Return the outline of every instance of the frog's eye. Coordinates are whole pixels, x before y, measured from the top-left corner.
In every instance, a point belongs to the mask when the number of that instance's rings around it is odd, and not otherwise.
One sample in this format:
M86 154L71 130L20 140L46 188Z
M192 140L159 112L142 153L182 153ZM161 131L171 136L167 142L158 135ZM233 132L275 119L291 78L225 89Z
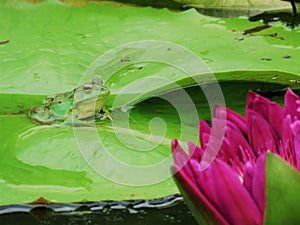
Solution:
M84 85L83 84L83 89L85 93L90 93L92 90L93 84L89 83L88 83Z

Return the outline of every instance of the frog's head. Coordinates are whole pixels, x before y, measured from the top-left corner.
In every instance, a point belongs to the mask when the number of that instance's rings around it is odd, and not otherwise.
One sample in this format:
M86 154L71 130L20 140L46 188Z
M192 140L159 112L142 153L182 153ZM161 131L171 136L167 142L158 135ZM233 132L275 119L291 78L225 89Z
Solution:
M77 87L74 91L74 108L77 108L78 113L79 113L77 117L79 119L83 119L94 116L96 112L97 114L103 107L104 103L106 99L110 93L109 89L103 85L103 81L97 77L92 80L92 82L85 83L84 85Z

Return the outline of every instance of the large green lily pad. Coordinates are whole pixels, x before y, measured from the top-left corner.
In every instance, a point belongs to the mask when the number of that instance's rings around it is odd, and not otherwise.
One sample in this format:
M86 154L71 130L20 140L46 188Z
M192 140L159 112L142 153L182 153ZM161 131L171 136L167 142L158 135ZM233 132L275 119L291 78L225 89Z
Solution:
M175 138L182 140L183 144L188 140L198 141L197 124L199 118L209 119L210 111L204 95L199 92L192 92L191 96L198 101L195 105L184 98L178 98L182 90L165 94L165 100L152 99L146 100L153 96L182 87L192 86L203 81L207 87L214 87L207 83L213 76L206 76L208 71L212 71L216 78L221 81L258 81L246 87L260 91L267 90L280 90L289 85L295 88L299 87L299 29L288 30L282 26L272 27L256 36L244 36L239 31L262 24L249 22L245 19L221 19L203 16L193 10L177 13L149 8L119 8L108 5L91 4L81 7L66 6L49 1L34 5L20 3L16 8L6 4L0 4L0 13L3 19L0 36L3 41L0 47L0 103L1 139L0 143L1 159L0 185L1 195L0 204L8 204L30 202L41 196L51 201L62 202L88 200L147 198L159 197L179 192L169 175L169 166L171 162L170 139ZM55 128L43 127L39 129L25 117L25 113L30 105L38 105L45 95L69 91L85 80L89 80L94 75L100 75L112 92L106 105L113 108L113 121L103 121L102 125L96 128L82 127L78 128L66 127ZM224 93L226 99L232 101L237 109L241 112L244 106L243 102L247 91L242 84L227 83ZM143 78L149 81L152 76L165 78L168 82L143 82ZM177 102L181 111L171 105L172 100ZM200 57L202 64L197 64L193 57ZM156 57L168 56L161 61L154 61ZM263 35L277 32L277 37ZM136 105L132 110L128 105ZM186 54L179 54L182 49ZM129 171L126 165L131 165Z

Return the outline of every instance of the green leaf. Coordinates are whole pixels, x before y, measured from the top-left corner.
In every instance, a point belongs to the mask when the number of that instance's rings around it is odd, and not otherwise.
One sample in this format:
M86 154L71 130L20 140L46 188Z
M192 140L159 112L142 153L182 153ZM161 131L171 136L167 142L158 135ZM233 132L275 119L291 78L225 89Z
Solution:
M70 7L44 2L39 4L20 6L14 8L1 4L0 8L1 14L6 22L1 25L1 39L11 41L7 44L1 45L1 76L0 93L36 94L43 95L57 93L71 90L77 86L84 73L98 57L111 50L127 43L144 40L155 40L171 42L189 50L196 54L220 80L252 80L282 83L291 86L297 86L299 71L297 64L300 59L298 52L300 35L299 28L288 31L280 27L272 27L258 36L244 36L240 32L244 30L262 24L259 22L251 23L244 19L222 19L204 16L192 10L181 13L173 13L166 10L159 10L148 8L117 8L112 6L91 4L81 7ZM188 77L176 69L176 77L172 78L174 68L157 65L147 62L142 62L143 70L130 70L121 80L118 72L105 81L115 85L110 87L113 96L123 88L128 78L139 77L147 77L153 75L152 68L157 67L156 72L157 76L165 76L173 80L181 80ZM133 54L130 49L124 49L116 55L115 60L119 61L122 55ZM277 33L277 37L264 36L265 33ZM136 50L140 54L149 46L145 46ZM194 80L187 80L185 85L193 84ZM131 62L131 67L138 66L136 62ZM129 62L124 64L123 71L127 69L124 65L130 66ZM161 55L165 54L166 50L162 48ZM282 58L287 55L291 58ZM98 74L102 77L107 74ZM261 60L265 58L272 60ZM10 77L14 77L13 82Z
M127 113L117 110L112 112L114 131L110 120L103 121L96 129L84 127L73 130L73 127L39 127L26 118L24 114L18 115L0 115L0 125L6 129L0 129L0 146L1 152L0 163L2 168L0 172L1 181L0 189L7 194L1 196L1 204L25 203L35 200L41 196L51 201L64 202L87 200L93 201L110 199L111 200L139 198L153 198L160 197L178 192L171 178L161 182L162 176L169 172L169 168L172 164L170 141L173 137L182 140L182 146L186 146L186 140L198 142L198 132L197 125L199 118L210 120L210 112L205 96L199 86L186 89L187 93L191 96L197 110L197 115L193 120L189 111L182 112L180 117L173 106L165 100L158 98L149 99L136 105L130 112L130 129L123 118ZM104 177L109 177L124 182L119 176L127 177L120 173L127 170L116 170L106 174L108 166L101 168L108 159L101 156L100 152L108 152L117 160L136 166L151 165L166 159L166 167L148 172L141 175L135 172L143 168L135 170L131 183L155 181L155 184L140 187L128 186L113 182ZM228 82L220 84L229 107L243 114L245 103L244 99L248 89L255 89L259 88L272 89L280 88L280 86L260 83L247 83L243 82L237 83ZM184 102L186 98L180 94L180 90L163 95L165 99L175 96L178 102ZM25 101L31 98L26 95L22 96L10 95L7 101L14 98L25 104L23 110L30 104ZM151 119L157 117L162 118L168 130L164 133L164 127L162 123L152 123L151 130L148 129ZM34 103L39 103L41 97L38 95ZM184 109L190 109L189 105L185 102ZM115 162L110 165L115 167L119 164ZM102 143L103 148L94 147ZM16 105L14 110L20 110ZM128 144L127 140L135 142ZM129 172L127 176L133 176Z
M299 212L300 202L300 173L288 163L278 156L268 153L266 163L266 209L264 221L264 225L299 224L300 218Z

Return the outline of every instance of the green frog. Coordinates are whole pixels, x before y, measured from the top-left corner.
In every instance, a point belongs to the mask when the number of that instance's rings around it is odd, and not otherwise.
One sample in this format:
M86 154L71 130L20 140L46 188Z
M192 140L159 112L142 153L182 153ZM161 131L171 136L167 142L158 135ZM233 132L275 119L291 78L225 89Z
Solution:
M28 113L28 117L34 122L38 124L63 124L77 126L83 126L93 124L95 118L103 119L107 118L111 119L109 113L104 107L105 100L106 100L110 93L109 89L103 85L103 81L96 77L90 82L88 82L80 86L69 92L62 93L52 96L47 96L43 102L44 106L33 106L29 109Z

